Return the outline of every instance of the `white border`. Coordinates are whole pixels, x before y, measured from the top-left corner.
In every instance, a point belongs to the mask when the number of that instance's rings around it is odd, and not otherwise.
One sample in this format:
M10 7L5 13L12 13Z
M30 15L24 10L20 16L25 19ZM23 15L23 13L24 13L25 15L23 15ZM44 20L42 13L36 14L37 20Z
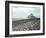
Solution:
M27 34L38 33L43 33L43 6L41 5L30 5L18 4L9 4L9 34L12 35L16 34L14 35L19 34ZM40 30L37 30L33 31L35 30L31 31L12 31L12 6L20 6L31 7L40 7Z

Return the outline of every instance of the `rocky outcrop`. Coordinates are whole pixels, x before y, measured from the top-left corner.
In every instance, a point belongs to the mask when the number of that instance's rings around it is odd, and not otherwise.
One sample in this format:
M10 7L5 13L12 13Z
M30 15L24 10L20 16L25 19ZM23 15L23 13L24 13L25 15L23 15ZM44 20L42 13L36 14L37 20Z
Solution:
M40 30L40 19L35 19L33 20L29 19L27 20L23 20L15 22L13 22L12 29L14 31L24 31L35 30Z

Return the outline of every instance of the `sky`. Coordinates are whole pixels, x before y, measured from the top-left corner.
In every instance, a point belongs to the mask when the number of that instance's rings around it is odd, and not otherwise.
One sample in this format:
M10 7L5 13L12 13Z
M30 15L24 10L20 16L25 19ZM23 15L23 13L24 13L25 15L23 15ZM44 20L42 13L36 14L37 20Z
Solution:
M21 18L26 19L31 13L36 17L40 18L40 7L13 7L12 10L12 18Z

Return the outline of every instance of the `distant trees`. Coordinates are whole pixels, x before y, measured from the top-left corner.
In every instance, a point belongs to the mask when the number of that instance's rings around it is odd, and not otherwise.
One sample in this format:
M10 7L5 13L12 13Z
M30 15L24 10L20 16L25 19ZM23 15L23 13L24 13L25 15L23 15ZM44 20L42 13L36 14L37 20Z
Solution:
M37 18L32 14L32 13L27 17L31 19Z

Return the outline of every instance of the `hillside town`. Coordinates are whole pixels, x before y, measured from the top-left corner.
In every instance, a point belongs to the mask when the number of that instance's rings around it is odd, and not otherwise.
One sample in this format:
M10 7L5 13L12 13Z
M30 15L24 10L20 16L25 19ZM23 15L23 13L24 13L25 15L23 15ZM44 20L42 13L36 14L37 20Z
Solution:
M16 21L12 21L12 30L15 31L25 31L36 30L40 30L40 18L35 18L37 17L33 16L33 14L30 14L27 18L29 19L24 19Z

